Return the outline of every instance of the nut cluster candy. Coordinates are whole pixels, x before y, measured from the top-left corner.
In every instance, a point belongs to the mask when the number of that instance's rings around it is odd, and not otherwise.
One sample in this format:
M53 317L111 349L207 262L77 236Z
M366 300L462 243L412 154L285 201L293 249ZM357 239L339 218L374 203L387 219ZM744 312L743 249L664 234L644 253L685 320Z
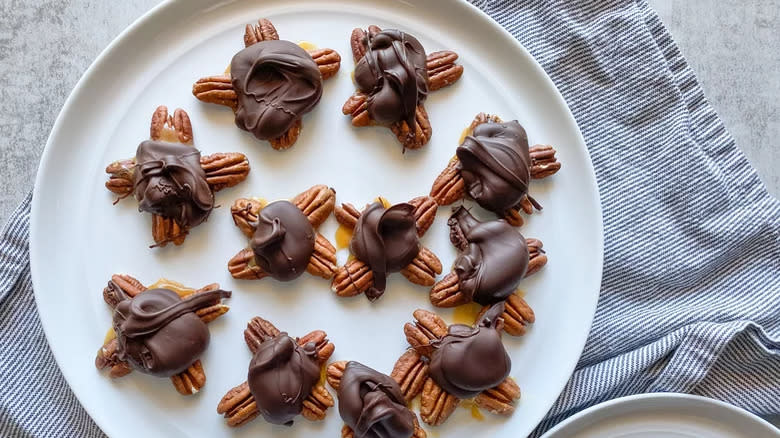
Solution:
M218 284L212 284L196 290L171 281L162 279L147 288L140 281L126 274L114 274L103 292L104 300L113 310L113 326L103 345L98 351L95 364L98 369L109 369L109 377L116 378L129 374L133 370L159 377L169 377L177 391L183 395L195 394L204 386L206 377L199 358L209 345L210 335L206 324L230 310L221 300L231 296L231 292L220 290Z
M452 84L460 78L463 72L463 66L456 64L458 55L451 51L434 52L426 55L424 48L414 36L396 29L383 30L373 24L366 30L355 28L351 35L350 42L356 66L354 76L358 91L346 101L342 109L343 114L351 116L353 126L366 126L377 124L389 127L405 149L419 149L429 142L432 134L432 129L424 104L428 93Z
M133 194L138 202L140 211L152 213L152 234L156 247L162 247L171 242L178 246L183 243L190 229L206 220L214 207L214 192L242 183L250 169L246 155L239 153L220 153L204 156L192 144L192 126L188 115L183 109L176 109L173 115L169 115L167 107L159 106L151 117L150 140L143 141L138 147L135 157L111 163L106 169L109 179L105 184L107 189L119 196L119 200Z
M541 210L541 205L528 195L529 180L545 178L560 170L561 165L555 157L556 151L551 145L536 145L529 148L525 129L516 121L504 123L498 116L479 113L467 129L461 144L456 150L456 154L433 183L430 195L440 206L449 205L467 196L473 199L482 207L505 219L514 226L523 225L523 219L519 211L531 214L535 208Z
M391 205L382 198L359 211L350 204L343 204L335 210L336 219L344 227L353 233L349 248L355 257L337 270L331 284L331 288L339 297L349 297L365 293L368 300L375 301L384 294L387 274L399 272L412 283L430 287L435 281L435 276L441 273L442 267L438 257L428 249L420 245L418 238L423 236L433 222L437 206L430 197L417 197L406 203Z
M293 42L281 40L273 24L268 19L260 19L256 25L247 25L244 37L245 48L237 53L232 59L228 73L199 79L192 87L192 93L199 100L229 107L234 111L236 126L253 134L258 140L267 140L275 150L288 149L296 142L302 128L302 116L312 110L321 98L323 80L333 77L340 68L340 55L332 49L319 49L308 51Z
M241 198L236 200L231 208L231 213L235 224L250 240L250 246L237 253L228 263L228 268L232 276L237 279L258 280L269 276L280 281L290 281L307 272L312 275L328 279L332 278L336 269L336 249L326 238L316 231L332 212L335 205L335 190L323 185L316 185L289 201L283 200L267 204L259 198Z
M268 422L290 426L299 414L311 421L319 421L324 419L328 408L334 405L334 400L323 384L319 382L323 367L336 348L327 338L327 334L320 330L315 330L300 338L291 338L287 333L279 331L271 322L256 316L248 324L243 336L253 357L249 365L247 381L229 390L223 397L217 407L217 412L225 417L228 426L235 427L242 426L260 415Z
M501 342L500 335L503 324L503 304L499 303L483 314L474 326L458 324L447 326L443 319L434 313L419 309L414 312L415 322L404 325L404 332L411 348L398 359L391 374L395 380L401 382L401 388L406 400L410 401L419 394L421 398L420 411L422 420L427 424L435 426L445 423L462 399L474 398L475 405L497 415L511 415L520 396L520 389L513 379L508 377L511 367L511 361Z

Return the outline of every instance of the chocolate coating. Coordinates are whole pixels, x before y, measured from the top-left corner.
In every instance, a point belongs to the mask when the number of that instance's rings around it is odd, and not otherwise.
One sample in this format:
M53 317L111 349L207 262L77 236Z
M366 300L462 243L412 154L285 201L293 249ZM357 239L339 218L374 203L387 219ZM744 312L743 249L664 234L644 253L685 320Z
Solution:
M284 332L262 343L250 362L247 381L252 394L264 419L272 424L292 425L294 417L301 413L304 401L311 393L320 376L320 367L317 361L315 343L309 343L302 347Z
M500 215L518 204L527 193L530 176L531 159L525 129L516 121L502 123L486 123L478 125L470 136L466 137L456 152L459 161L460 173L464 180L468 194L481 206Z
M415 431L414 415L406 406L401 390L397 382L392 378L358 362L350 361L345 368L338 391L338 406L340 415L346 425L353 430L355 438L410 438Z
M136 165L134 173L134 194L139 204L139 210L145 211L175 220L184 229L200 224L208 217L214 206L214 195L206 179L206 175L200 163L200 152L190 145L148 140L138 146L136 154Z
M367 32L366 51L365 56L356 64L354 78L359 90L368 95L367 106L369 114L374 121L386 125L405 120L413 131L415 126L415 113L417 105L426 99L428 91L428 78L426 66L426 55L423 47L415 37L398 30L388 29L373 35Z
M159 377L168 377L181 373L196 361L208 346L210 337L208 329L203 321L194 312L211 304L216 300L229 297L231 292L219 290L199 293L183 299L176 292L166 289L150 289L132 298L120 301L115 308L113 318L113 327L117 336L119 357L127 362L136 370Z
M295 43L283 40L271 40L256 43L240 51L233 57L230 67L233 88L238 96L238 107L235 114L235 122L238 127L251 133L260 140L267 140L278 138L287 132L292 125L319 102L322 92L322 77L317 65L309 54Z
M398 272L411 263L419 252L420 248L417 232L413 206L406 203L396 204L387 209L379 202L375 202L367 207L362 213L356 225L350 245L350 249L356 258L368 264L373 274L373 285L365 294L372 301L378 298L383 294L386 287L386 278L388 273Z
M281 281L289 281L295 279L305 271L314 250L315 237L313 227L301 210L289 201L284 200L271 203L260 210L255 232L250 244L255 256L256 263L274 278Z
M465 241L460 243L461 252L453 264L453 269L459 278L460 291L479 304L488 305L502 301L516 291L519 282L524 278L529 260L529 254L525 238L504 220L497 220L481 222L474 218L464 207L459 207L448 221L452 234Z
M473 327L460 324L449 325L448 334L433 344L434 348L431 356L429 372L432 379L447 392L461 399L471 398L486 390L498 385L509 375L511 368L511 360L502 343L498 326L499 317L504 310L504 303L498 303L486 313L479 325Z

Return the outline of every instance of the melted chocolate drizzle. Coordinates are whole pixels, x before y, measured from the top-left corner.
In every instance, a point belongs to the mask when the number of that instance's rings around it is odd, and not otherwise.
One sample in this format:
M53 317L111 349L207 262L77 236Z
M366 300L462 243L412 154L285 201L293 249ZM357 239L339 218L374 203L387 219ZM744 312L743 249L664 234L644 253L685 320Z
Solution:
M206 324L194 312L199 309L206 307L221 299L230 297L231 292L220 290L200 292L183 299L176 292L166 289L150 289L131 298L127 297L116 305L113 317L113 327L117 337L119 358L126 361L135 369L147 374L162 377L168 377L181 373L196 361L208 346L210 337Z
M375 202L367 207L361 214L354 231L353 237L350 243L350 249L356 258L366 263L372 271L373 277L373 285L365 294L372 301L378 299L385 291L387 274L395 272L399 272L412 262L419 252L420 248L417 232L413 206L407 203L396 204L386 209L380 202Z
M407 407L399 385L396 381L388 376L357 362L351 361L347 363L338 391L339 413L345 424L353 430L355 438L411 438L415 430L414 415Z
M261 343L249 366L248 383L250 390L264 419L270 423L291 426L295 417L302 412L304 401L311 393L320 376L320 366L317 361L316 346L311 342L301 346L284 332Z
M456 152L459 162L460 173L464 180L469 195L481 206L500 215L519 204L527 194L530 177L531 160L526 132L517 121L502 123L486 123L478 125L470 136L466 137Z
M453 214L448 221L451 231L451 239L461 252L453 264L453 270L458 276L461 292L479 304L488 305L502 301L515 292L520 281L524 278L529 260L529 254L525 238L504 220L497 220L481 222L474 218L462 205Z
M317 65L310 55L297 44L283 40L271 40L256 43L237 53L231 61L231 75L233 87L238 97L238 106L235 116L236 125L241 129L251 132L257 138L263 140L275 139L285 134L299 118L308 112L319 102L322 92L322 77Z
M477 326L473 327L460 324L451 325L448 330L448 334L438 341L434 341L429 370L431 378L448 393L462 399L472 398L484 391L500 384L511 372L511 360L501 341L499 323L499 319L504 310L504 304L500 303L491 307Z
M200 152L190 145L148 140L139 145L136 154L136 165L134 173L134 193L139 205L139 211L145 211L175 220L183 228L193 227L203 222L208 217L214 206L214 195L206 179L206 175L200 163Z
M367 107L369 114L374 121L386 125L405 120L413 133L416 126L415 115L417 106L426 99L428 91L428 80L425 50L416 38L399 30L389 29L372 35L366 31L366 54L356 65L354 78L359 90L368 95Z
M315 242L315 236L313 227L301 210L289 201L284 200L271 203L260 210L255 232L251 242L251 247L255 255L255 262L266 272L276 279L282 281L290 281L301 275L306 269L314 250Z

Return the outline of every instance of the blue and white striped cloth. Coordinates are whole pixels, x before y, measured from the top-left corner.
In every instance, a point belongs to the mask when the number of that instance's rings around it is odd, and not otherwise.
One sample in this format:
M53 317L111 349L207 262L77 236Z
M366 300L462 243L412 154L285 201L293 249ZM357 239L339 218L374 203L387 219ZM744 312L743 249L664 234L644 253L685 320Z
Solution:
M780 415L780 203L769 195L703 95L696 78L661 22L644 0L542 1L474 2L517 37L547 71L565 97L585 137L596 170L604 213L605 261L601 297L585 351L568 385L534 436L581 409L609 399L640 392L661 391L688 392L721 399L762 415ZM31 287L28 251L29 197L18 209L3 230L0 257L0 437L103 437L75 398L55 366L37 317Z

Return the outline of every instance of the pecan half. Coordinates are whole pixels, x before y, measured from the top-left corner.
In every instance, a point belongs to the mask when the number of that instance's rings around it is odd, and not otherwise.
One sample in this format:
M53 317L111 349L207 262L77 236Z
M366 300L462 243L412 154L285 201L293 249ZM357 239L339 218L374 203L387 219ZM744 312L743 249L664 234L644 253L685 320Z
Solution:
M279 137L274 139L269 140L270 145L277 150L283 150L288 148L292 146L297 140L299 136L302 129L302 123L301 119L297 119L295 122L286 133Z
M368 126L373 124L367 109L367 97L364 93L356 92L345 103L342 108L343 114L351 116L351 121L352 125L357 127Z
M433 286L430 292L429 297L432 304L437 307L455 307L459 305L465 304L469 301L467 296L461 293L459 279L456 273L451 272Z
M200 79L193 84L192 93L198 100L208 103L218 104L229 107L235 112L238 107L238 97L232 85L232 80L229 74L204 77Z
M95 363L96 368L100 370L107 368L109 368L109 377L114 378L118 378L126 375L133 371L128 363L119 359L118 354L118 342L116 338L113 338L102 346L98 351L96 356Z
M432 286L435 282L435 277L442 272L442 264L436 255L426 247L421 247L419 253L413 261L401 271L401 274L411 282L418 285L425 286Z
M312 393L303 401L303 409L301 413L303 417L311 421L320 421L324 419L327 413L327 409L335 405L333 398L326 388L322 384L318 384L312 389Z
M273 40L279 40L278 32L270 20L263 18L258 20L256 25L247 24L245 28L244 42L246 48L258 42Z
M556 150L550 145L537 144L529 148L532 161L531 173L531 177L535 179L540 179L545 178L558 172L561 168L561 164L555 156Z
M418 105L415 114L415 129L413 133L406 121L395 122L390 128L404 148L409 149L418 149L427 144L430 139L432 134L432 129L428 115L423 105Z
M357 64L363 57L365 55L366 49L365 43L366 39L366 34L364 30L360 28L355 28L352 32L350 38L350 44L355 64Z
M341 56L334 50L329 48L319 49L308 52L319 68L323 80L326 80L336 75L340 67Z
M173 115L169 115L167 107L162 105L157 108L153 114L150 129L150 138L155 141L160 140L164 141L191 144L193 138L191 122L188 115L184 110L177 108Z
M137 279L127 274L113 274L110 281L103 291L103 296L106 303L113 309L118 303L124 299L124 295L131 298L148 289ZM116 290L117 287L121 290Z
M332 363L327 367L326 372L326 379L328 383L333 389L338 391L340 384L342 378L346 367L347 361L337 361Z
M436 178L431 188L430 195L438 205L449 205L456 201L465 197L465 183L460 174L459 161L457 157L453 157L448 163L446 167Z
M373 274L369 266L360 260L354 259L349 261L343 266L337 269L333 278L331 285L331 290L341 297L346 297L355 296L365 292L370 288L373 283Z
M505 309L501 316L504 321L503 328L506 333L512 336L523 336L526 332L526 326L535 322L535 316L533 311L523 298L517 294L511 294L505 302ZM479 322L490 306L484 306L476 318Z
M342 206L335 207L334 215L338 223L343 226L350 230L354 229L361 214L352 204L344 203L340 205Z
M157 215L152 215L152 236L155 244L150 247L163 247L171 242L178 246L183 243L188 233L188 229L182 228L173 218L167 218Z
M205 385L206 377L200 360L196 360L188 369L181 373L171 377L171 382L179 393L183 395L192 395L198 393L201 388Z
M543 249L543 244L539 239L531 238L527 238L526 242L529 252L529 262L525 276L527 277L539 271L547 263L548 259L544 250Z
M398 382L407 403L408 403L422 391L426 379L428 375L428 364L423 360L421 355L414 350L408 350L397 360L391 373L390 376Z
M227 420L228 427L237 427L247 423L259 415L259 411L256 402L251 393L247 381L229 390L221 399L217 407L217 413L223 415Z
M256 264L255 255L251 248L245 248L240 251L229 260L228 267L232 277L237 279L254 280L259 280L269 275L260 267Z
M297 339L299 345L303 346L310 342L315 344L319 365L324 365L331 356L335 349L335 345L328 340L326 332L321 330L315 330Z
M446 335L448 330L448 326L440 316L432 312L420 309L416 309L413 314L415 321L414 323L406 323L404 326L404 333L408 342L413 349L424 356L428 356L431 351L431 341L437 340Z
M462 65L454 64L458 57L457 53L450 51L439 51L428 54L426 64L428 76L428 81L429 91L434 91L450 85L457 81L462 75L464 69Z
M414 214L416 221L417 232L418 236L423 236L430 227L435 219L438 206L435 200L429 196L419 196L407 202L413 206L414 206Z
M244 332L244 338L246 343L253 355L257 350L262 342L275 337L280 334L280 331L270 322L260 317L254 317L248 322L247 327Z
M520 388L512 378L508 378L496 387L485 391L478 395L475 399L475 404L491 413L499 415L509 415L513 413L515 409L514 405L521 395Z
M218 153L201 157L200 162L201 166L205 172L207 182L214 192L234 186L246 179L250 169L249 163L247 158L244 154L232 152L234 153Z
M229 311L229 306L220 303L199 309L195 312L198 317L205 323L209 323L213 321L222 315Z
M337 265L336 248L323 236L319 233L316 234L314 250L306 269L309 274L327 279L332 279L337 269Z
M256 230L254 225L258 220L260 210L264 207L265 202L257 198L240 198L235 200L231 207L231 214L235 224L246 236L251 238Z
M333 212L335 205L335 190L325 185L316 185L294 197L291 202L297 206L307 217L314 228L318 228L327 218Z
M454 411L459 403L459 399L443 390L439 385L434 382L432 378L428 377L425 382L422 390L421 397L420 416L425 423L433 426L437 426L445 422Z
M105 171L109 175L109 179L105 184L106 188L113 193L119 195L116 202L132 194L134 186L134 180L133 176L135 164L135 159L127 159L113 162L106 167Z

